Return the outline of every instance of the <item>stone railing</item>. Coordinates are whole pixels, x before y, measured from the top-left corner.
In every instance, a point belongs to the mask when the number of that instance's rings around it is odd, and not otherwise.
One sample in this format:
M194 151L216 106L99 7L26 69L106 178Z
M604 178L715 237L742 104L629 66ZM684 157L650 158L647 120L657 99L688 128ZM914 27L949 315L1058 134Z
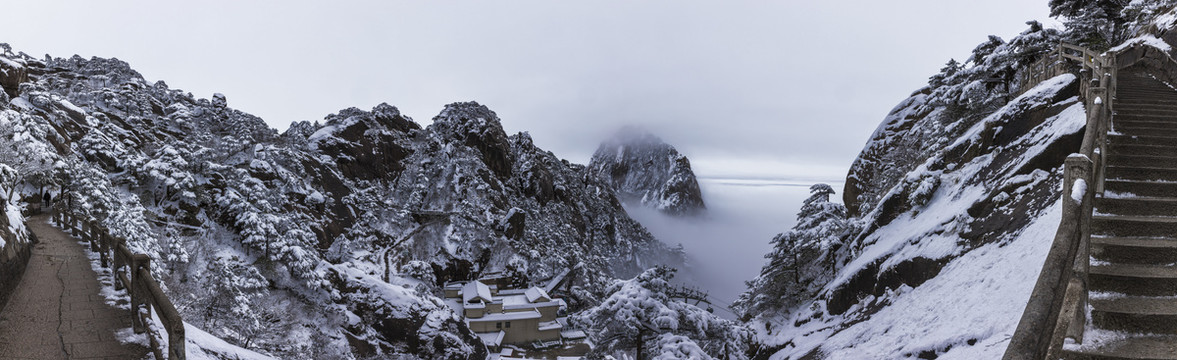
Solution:
M1061 43L1054 55L1058 58L1080 62L1081 88L1087 111L1087 123L1080 152L1069 156L1065 161L1062 200L1062 219L1031 296L1003 358L1007 360L1056 359L1060 356L1063 344L1068 337L1078 343L1082 343L1086 322L1088 270L1090 254L1090 232L1095 194L1103 192L1104 158L1112 114L1112 102L1116 89L1116 56L1102 56L1084 48ZM1034 74L1029 79L1040 79L1042 75Z
M116 290L127 289L131 300L132 327L135 333L151 332L148 337L156 359L164 359L162 347L155 333L147 325L151 316L151 308L155 309L168 335L167 360L182 360L186 358L184 325L181 316L173 304L163 292L159 284L153 277L150 270L150 259L147 255L131 253L124 238L111 236L107 229L93 220L81 217L62 207L52 207L51 218L61 229L90 244L91 250L100 254L100 260L103 267L112 268L113 282Z

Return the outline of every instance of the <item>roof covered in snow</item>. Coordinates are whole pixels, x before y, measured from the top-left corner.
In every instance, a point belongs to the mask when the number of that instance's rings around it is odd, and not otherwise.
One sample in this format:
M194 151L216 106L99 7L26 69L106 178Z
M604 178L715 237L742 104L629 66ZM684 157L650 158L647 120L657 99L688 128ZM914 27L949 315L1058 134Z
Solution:
M489 347L493 347L500 346L505 336L505 332L501 330L497 332L479 333L475 334Z
M491 292L488 286L478 281L473 281L463 286L462 293L463 302L468 303L479 298L485 302L493 302Z
M533 303L538 302L546 302L551 300L551 298L545 290L541 288L537 287L532 287L525 292L528 301Z

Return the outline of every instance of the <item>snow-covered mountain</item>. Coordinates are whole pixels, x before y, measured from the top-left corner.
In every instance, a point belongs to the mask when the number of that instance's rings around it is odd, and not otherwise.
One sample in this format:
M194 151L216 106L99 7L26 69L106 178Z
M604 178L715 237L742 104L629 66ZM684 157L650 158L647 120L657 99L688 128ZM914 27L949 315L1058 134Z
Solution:
M1103 50L1136 37L1150 38L1142 44L1160 43L1150 33L1174 27L1173 1L1136 1L1113 12L1083 10L1115 2L1050 2L1067 17L1065 29L1048 29L1033 21L1027 30L1008 41L992 36L977 47L964 63L952 61L886 116L850 169L842 196L846 207L826 202L833 189L815 186L795 228L774 238L768 264L737 303L760 348L754 350L756 358L788 359L851 358L890 359L967 359L1000 358L1020 318L1059 223L1061 168L1066 155L1078 151L1086 120L1076 75L1064 74L1023 90L1017 81L1028 64L1063 41Z
M585 174L585 168L536 147L527 133L506 135L495 112L474 102L450 104L426 127L383 103L368 111L352 108L327 116L323 123L297 122L281 135L254 116L229 107L224 94L205 99L144 78L118 59L35 58L1 45L0 80L6 94L0 97L0 120L25 172L44 175L43 182L128 241L133 251L149 254L166 290L189 323L237 345L284 358L395 357L408 354L422 358L473 359L486 357L486 348L440 297L442 283L499 271L518 284L536 283L569 269L576 275L566 296L573 308L592 305L616 278L630 278L657 264L681 265L683 254L662 244L626 214L611 186Z
M673 147L647 131L632 127L624 127L611 138L602 143L592 157L587 169L589 174L612 186L617 192L623 201L650 207L671 215L687 215L698 214L706 209L697 180L691 168L689 160Z

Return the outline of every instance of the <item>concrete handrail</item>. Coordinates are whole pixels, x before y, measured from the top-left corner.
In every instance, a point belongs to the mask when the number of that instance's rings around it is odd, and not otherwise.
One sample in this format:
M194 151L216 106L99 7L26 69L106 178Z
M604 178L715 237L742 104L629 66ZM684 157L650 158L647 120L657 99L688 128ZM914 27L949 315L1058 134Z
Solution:
M116 290L127 289L131 299L132 326L135 333L149 332L150 328L146 325L151 315L151 308L155 309L161 320L168 337L168 347L167 360L186 360L185 344L186 340L183 320L174 305L151 274L150 267L150 257L143 254L135 254L127 247L125 238L111 236L107 229L94 221L79 217L63 207L57 206L52 209L51 218L60 228L89 243L92 251L99 252L102 267L112 268L113 282ZM163 350L153 331L148 337L154 354L157 359L164 359Z
M1104 56L1085 48L1061 43L1055 53L1056 58L1079 61L1081 65L1081 91L1084 96L1087 113L1086 128L1079 153L1072 154L1065 160L1062 202L1062 218L1055 237L1027 305L1003 358L1007 360L1056 359L1061 355L1062 346L1067 338L1082 343L1086 323L1091 224L1095 195L1103 191L1107 134L1110 128L1117 68L1114 56ZM1028 78L1044 80L1046 72ZM1023 91L1038 83L1026 83Z

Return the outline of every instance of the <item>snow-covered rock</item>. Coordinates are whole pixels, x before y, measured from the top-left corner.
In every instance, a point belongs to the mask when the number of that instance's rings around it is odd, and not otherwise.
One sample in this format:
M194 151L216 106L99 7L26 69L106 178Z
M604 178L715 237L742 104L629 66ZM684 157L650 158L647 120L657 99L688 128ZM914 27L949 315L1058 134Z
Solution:
M654 208L673 215L691 215L706 210L696 177L691 169L689 160L672 146L646 131L632 127L627 127L618 131L614 137L603 142L593 156L586 170L589 174L611 185L626 202L631 202Z

